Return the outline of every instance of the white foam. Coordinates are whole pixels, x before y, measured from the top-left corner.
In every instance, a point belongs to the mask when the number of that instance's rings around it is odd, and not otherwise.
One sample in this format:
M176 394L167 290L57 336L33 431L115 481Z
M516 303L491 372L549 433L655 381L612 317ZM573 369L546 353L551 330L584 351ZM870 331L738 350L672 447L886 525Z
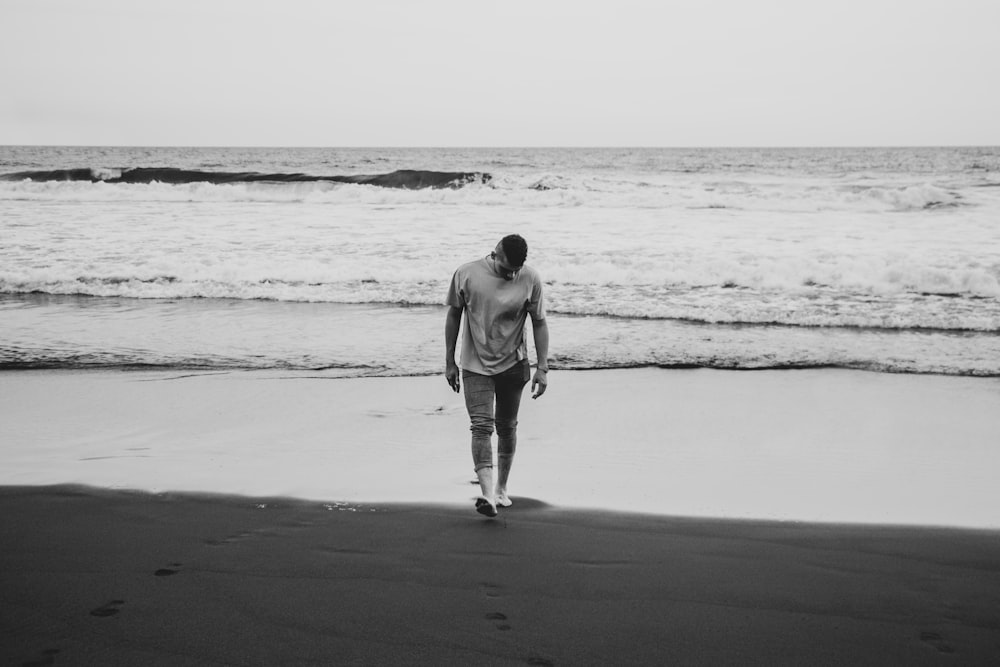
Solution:
M956 329L1000 331L1000 266L987 268L977 263L963 265L950 257L927 259L934 264L922 264L907 256L852 257L829 253L799 256L733 255L717 251L659 257L623 249L600 254L558 255L540 259L550 308L564 313L683 319L722 323L778 323L802 325ZM350 303L380 302L424 304L442 304L453 264L427 246L418 259L400 259L395 246L366 246L361 237L350 253L327 248L308 254L298 242L289 248L265 242L267 230L260 230L261 248L245 249L235 256L226 253L227 237L205 237L199 245L184 247L146 243L138 236L111 253L98 247L69 245L45 258L13 257L0 272L0 292L19 293L37 292L147 298L204 297ZM252 246L254 234L243 236Z
M116 179L121 177L122 171L121 169L111 168L96 167L91 169L92 176L102 181Z

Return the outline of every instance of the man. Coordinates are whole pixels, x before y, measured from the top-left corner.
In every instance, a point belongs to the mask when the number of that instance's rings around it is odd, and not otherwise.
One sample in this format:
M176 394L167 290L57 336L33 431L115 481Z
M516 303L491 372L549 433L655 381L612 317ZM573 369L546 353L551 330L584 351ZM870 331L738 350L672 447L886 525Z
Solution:
M514 234L503 238L492 253L483 259L462 265L454 274L447 297L448 310L445 331L446 353L446 379L455 392L459 392L462 383L472 431L472 454L481 492L476 501L476 511L489 517L497 516L497 505L507 507L512 504L507 494L507 482L516 446L517 416L523 389L531 375L524 332L526 321L530 314L537 356L537 368L532 383L532 398L539 398L547 388L547 359L549 336L546 322L541 280L537 272L524 264L527 254L527 244L521 236ZM461 379L454 355L464 311L464 321L461 354ZM494 480L491 439L494 425L498 436L497 474Z

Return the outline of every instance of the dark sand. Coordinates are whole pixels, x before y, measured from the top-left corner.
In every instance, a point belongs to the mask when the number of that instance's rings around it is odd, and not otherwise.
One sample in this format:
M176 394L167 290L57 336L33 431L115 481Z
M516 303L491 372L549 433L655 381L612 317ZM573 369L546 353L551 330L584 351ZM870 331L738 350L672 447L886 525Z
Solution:
M663 664L763 665L1000 665L1000 531L708 520L561 510L514 495L515 505L491 521L468 507L327 504L303 501L120 492L66 487L0 487L0 662L5 665L257 665L419 664L560 665Z

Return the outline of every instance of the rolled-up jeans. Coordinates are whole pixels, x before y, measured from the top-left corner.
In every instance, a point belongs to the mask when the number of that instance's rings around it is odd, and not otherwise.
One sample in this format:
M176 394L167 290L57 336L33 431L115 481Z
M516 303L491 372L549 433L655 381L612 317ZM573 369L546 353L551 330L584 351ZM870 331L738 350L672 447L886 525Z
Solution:
M491 439L495 427L498 437L498 458L512 458L516 448L516 435L517 419L522 392L530 377L530 364L527 359L517 362L512 368L495 375L484 375L465 370L462 373L465 401L471 424L472 440L472 453L476 472L493 465Z

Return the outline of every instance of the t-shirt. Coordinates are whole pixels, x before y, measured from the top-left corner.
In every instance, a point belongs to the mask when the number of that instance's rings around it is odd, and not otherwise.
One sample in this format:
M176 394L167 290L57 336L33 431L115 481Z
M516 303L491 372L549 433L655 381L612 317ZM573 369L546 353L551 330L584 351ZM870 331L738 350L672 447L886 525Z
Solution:
M509 281L496 273L492 260L483 259L461 265L453 275L446 302L449 306L464 308L460 365L465 370L484 375L495 375L510 368L519 361L527 358L527 346L524 333L527 316L531 315L534 320L545 320L545 313L541 278L537 272L527 265L521 267L515 278Z

